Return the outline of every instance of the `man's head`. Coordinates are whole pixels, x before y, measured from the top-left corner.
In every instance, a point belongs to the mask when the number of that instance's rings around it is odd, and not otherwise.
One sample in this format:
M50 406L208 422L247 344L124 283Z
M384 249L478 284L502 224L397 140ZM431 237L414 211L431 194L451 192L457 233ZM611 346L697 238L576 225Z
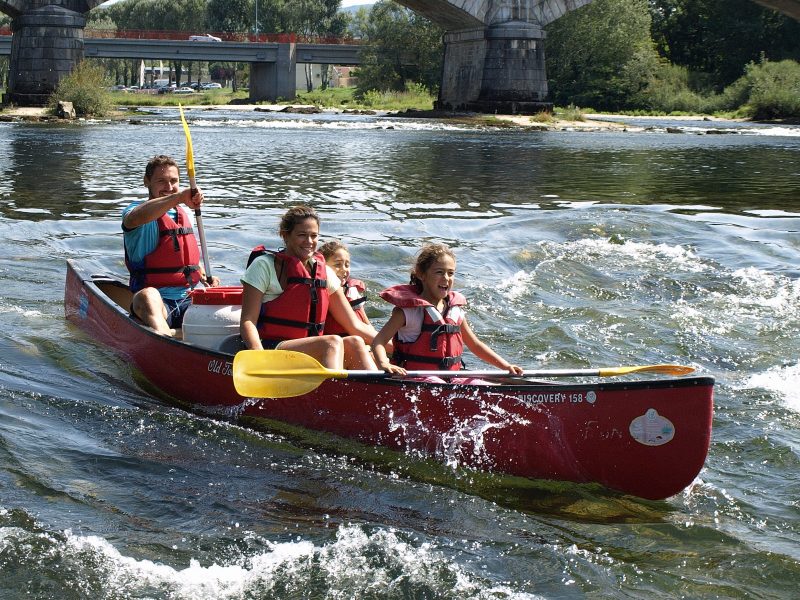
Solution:
M158 155L149 160L145 168L144 185L148 188L149 194L149 198L156 198L165 196L179 191L179 170L177 164L173 158L165 155Z

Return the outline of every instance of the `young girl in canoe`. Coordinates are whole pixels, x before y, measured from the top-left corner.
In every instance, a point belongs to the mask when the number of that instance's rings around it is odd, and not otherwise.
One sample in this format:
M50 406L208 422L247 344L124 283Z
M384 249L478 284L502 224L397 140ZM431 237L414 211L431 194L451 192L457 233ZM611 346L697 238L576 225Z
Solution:
M240 323L240 334L248 349L278 348L306 353L319 361L323 366L333 369L372 369L376 368L365 342L370 342L376 333L375 328L357 320L345 297L337 275L326 265L324 257L316 251L319 234L319 217L311 207L297 206L290 209L282 218L278 231L286 248L273 252L259 245L252 253L247 269L242 277L243 295ZM332 315L344 328L348 336L324 335L323 330L327 316Z
M466 301L463 295L453 290L456 262L454 253L444 244L429 244L420 251L413 269L410 284L390 287L379 294L382 298L395 305L390 318L371 343L377 366L387 372L405 375L407 370L461 370L463 366L461 359L462 349L465 344L479 359L515 375L522 375L523 371L519 366L509 363L478 339L468 324L464 309ZM385 348L391 339L394 344L394 352L390 362ZM450 381L465 383L465 378ZM427 380L442 380L430 376Z
M370 322L365 311L366 298L364 282L351 278L350 267L350 254L347 246L338 240L326 242L318 250L324 257L327 265L331 267L340 280L344 294L357 319L370 326ZM325 322L325 333L346 335L346 329L330 314Z

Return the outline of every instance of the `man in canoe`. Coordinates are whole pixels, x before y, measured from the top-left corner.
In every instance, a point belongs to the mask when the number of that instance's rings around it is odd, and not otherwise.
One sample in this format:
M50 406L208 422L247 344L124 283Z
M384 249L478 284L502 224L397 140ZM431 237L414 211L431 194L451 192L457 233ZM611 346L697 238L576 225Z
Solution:
M191 303L188 293L198 285L219 286L219 280L215 276L207 280L200 262L200 255L189 212L181 204L193 210L200 207L204 198L202 190L179 187L179 170L176 161L169 156L157 155L148 162L145 170L144 181L150 196L146 201L135 201L124 210L122 224L126 265L130 273L129 287L133 293L131 315L163 335L175 335L175 330L181 329L184 313Z

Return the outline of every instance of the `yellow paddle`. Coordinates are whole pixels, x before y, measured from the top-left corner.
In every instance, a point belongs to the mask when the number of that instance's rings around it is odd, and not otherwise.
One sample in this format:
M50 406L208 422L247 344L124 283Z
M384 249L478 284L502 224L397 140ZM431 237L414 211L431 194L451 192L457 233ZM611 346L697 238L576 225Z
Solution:
M187 171L190 182L190 187L193 195L197 189L195 177L195 172L192 141L190 131L183 112L182 106L179 103L179 109L180 117L186 140L186 157ZM195 213L204 265L206 280L210 281L211 277L211 273L201 212L200 208L196 208Z
M297 352L282 350L243 350L236 354L233 364L233 378L237 393L245 397L283 398L297 396L311 392L328 379L385 378L392 376L382 371L364 370L335 370L326 368L311 356ZM593 369L537 370L525 371L522 377L616 376L634 373L653 373L671 375L684 375L694 372L694 367L668 364L628 366ZM485 371L408 371L408 377L438 376L443 378L460 377L518 377L506 371L489 370Z

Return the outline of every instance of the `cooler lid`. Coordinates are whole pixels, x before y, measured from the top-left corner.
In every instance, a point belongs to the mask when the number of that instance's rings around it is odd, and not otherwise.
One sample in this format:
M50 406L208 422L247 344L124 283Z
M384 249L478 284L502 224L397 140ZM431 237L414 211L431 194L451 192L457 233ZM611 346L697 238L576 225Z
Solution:
M221 286L210 288L196 289L190 292L190 296L193 304L202 305L240 305L242 302L242 294L243 288L240 286L235 286L225 287Z

